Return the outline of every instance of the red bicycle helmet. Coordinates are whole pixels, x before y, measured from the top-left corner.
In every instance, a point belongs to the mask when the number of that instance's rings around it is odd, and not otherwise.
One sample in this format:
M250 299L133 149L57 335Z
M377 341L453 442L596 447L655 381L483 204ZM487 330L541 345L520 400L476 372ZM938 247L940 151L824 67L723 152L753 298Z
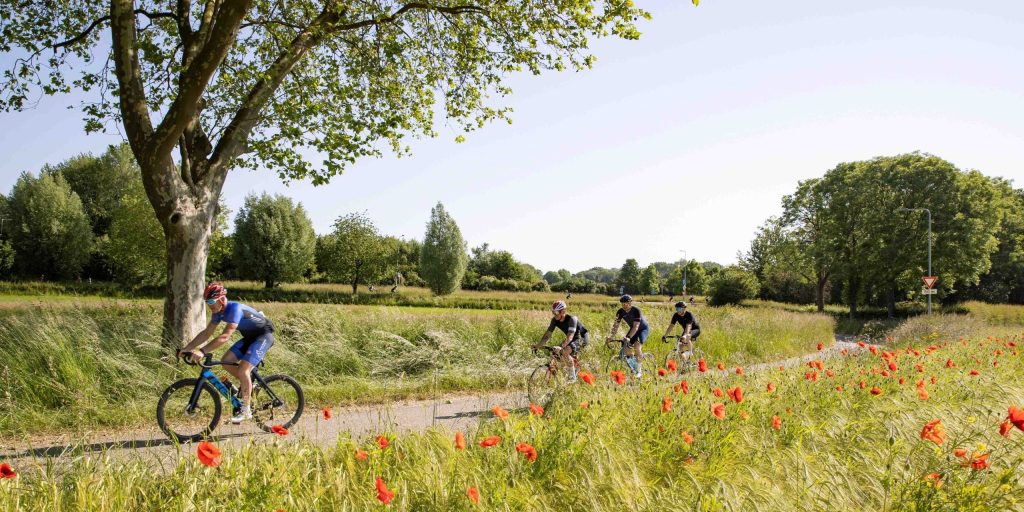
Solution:
M214 282L207 286L204 292L204 299L209 300L214 299L218 299L226 296L227 291L225 287L219 282Z
M558 312L566 309L566 305L564 301L558 300L560 301L555 301L552 305L552 312Z

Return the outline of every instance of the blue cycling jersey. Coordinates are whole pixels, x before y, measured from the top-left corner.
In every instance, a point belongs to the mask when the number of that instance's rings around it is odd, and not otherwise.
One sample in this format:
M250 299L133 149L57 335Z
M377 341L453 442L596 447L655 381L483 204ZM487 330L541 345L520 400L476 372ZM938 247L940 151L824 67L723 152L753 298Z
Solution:
M259 311L249 306L237 302L229 301L221 312L213 314L211 321L215 324L221 322L237 324L236 330L246 339L255 338L267 332L272 332L272 325L269 319Z

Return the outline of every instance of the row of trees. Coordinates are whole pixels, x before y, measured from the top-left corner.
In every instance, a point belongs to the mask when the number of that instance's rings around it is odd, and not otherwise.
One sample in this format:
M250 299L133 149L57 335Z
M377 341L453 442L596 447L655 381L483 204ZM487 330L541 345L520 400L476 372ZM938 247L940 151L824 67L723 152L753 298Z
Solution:
M862 305L884 306L894 316L897 302L918 298L922 277L927 273L928 228L926 207L931 213L933 274L937 276L940 297L951 299L973 298L997 302L1024 301L1024 191L1014 189L1006 179L987 177L975 170L964 171L936 156L918 152L840 164L821 177L801 182L793 193L783 198L783 214L769 219L756 233L749 250L740 256L742 266L758 278L762 298L795 302L816 302L820 311L826 302L845 302L854 316Z

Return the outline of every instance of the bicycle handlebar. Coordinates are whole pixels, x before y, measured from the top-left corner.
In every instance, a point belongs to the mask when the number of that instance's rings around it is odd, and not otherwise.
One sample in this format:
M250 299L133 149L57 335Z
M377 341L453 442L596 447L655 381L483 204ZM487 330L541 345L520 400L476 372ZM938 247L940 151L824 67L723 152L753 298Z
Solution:
M221 360L215 361L212 360L213 354L205 354L201 362L197 363L192 361L187 357L182 358L186 364L193 366L200 366L209 369L218 366L238 366L239 362L229 362ZM181 350L177 353L181 356Z

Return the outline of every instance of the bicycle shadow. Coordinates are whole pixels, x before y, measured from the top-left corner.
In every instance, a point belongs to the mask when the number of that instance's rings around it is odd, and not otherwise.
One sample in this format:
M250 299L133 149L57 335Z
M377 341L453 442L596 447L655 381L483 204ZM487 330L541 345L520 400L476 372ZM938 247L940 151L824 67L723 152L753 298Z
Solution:
M453 420L467 418L475 418L488 419L498 417L494 414L492 409L481 409L479 410L458 412L447 415L435 415L434 420ZM519 408L512 408L507 411L511 413L524 413L529 411L529 407L521 407Z
M61 444L42 447L29 448L19 452L8 453L4 456L14 459L29 457L58 457L77 456L111 450L134 449L140 449L170 446L186 446L191 443L179 443L166 437L159 438L122 440L118 440L78 444ZM227 434L211 436L208 440L212 442L259 435L268 435L264 432L240 432Z

